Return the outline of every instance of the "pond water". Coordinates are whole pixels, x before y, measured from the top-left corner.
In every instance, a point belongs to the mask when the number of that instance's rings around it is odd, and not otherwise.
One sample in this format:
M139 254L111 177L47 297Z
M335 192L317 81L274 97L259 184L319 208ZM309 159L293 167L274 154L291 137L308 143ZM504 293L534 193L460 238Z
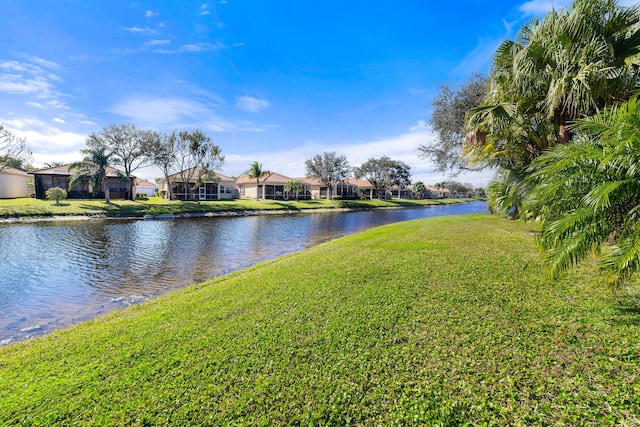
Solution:
M200 218L165 221L119 220L64 221L0 225L0 345L48 333L71 324L90 319L118 308L139 303L171 290L202 281L288 253L301 250L333 239L384 224L434 216L486 212L486 202L473 202L464 204L437 206L413 209L361 211L357 212Z

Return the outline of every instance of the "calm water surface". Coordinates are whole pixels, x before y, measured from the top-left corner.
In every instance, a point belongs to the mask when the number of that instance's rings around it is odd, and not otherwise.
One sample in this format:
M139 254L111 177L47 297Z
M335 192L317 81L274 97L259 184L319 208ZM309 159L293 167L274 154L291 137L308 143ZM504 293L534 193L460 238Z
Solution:
M165 292L249 266L253 264L379 225L418 218L487 211L484 201L466 204L397 210L381 210L347 213L203 218L166 221L113 220L43 222L28 224L0 224L0 334L0 345L48 333L56 329L89 319L116 309L144 301Z

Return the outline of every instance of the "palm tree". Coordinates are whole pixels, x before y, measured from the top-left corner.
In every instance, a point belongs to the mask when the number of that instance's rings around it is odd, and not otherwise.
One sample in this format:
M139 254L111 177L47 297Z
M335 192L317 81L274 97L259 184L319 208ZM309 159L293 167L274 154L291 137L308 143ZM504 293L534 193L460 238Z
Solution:
M640 267L640 101L635 96L623 105L606 108L602 113L595 116L578 120L571 129L578 133L576 139L541 156L532 163L527 179L532 189L524 204L524 214L541 222L540 246L547 251L553 274L557 274L591 253L601 253L601 265L612 272L616 280L622 280Z
M71 176L69 184L69 190L77 183L84 180L88 180L95 194L97 189L103 188L105 196L105 202L110 202L109 192L109 188L106 183L107 169L110 163L110 154L106 151L106 147L102 146L95 146L83 149L80 151L84 154L84 158L80 161L69 164L69 171L75 170L76 172Z
M464 151L474 162L482 165L497 166L524 177L532 160L556 145L569 143L573 136L569 123L577 118L594 114L597 110L629 98L640 77L638 65L640 46L640 7L620 8L615 0L576 0L571 8L549 13L541 21L535 20L521 28L515 41L505 41L498 49L494 58L488 90L482 106L469 111L466 122L470 132ZM515 199L525 198L523 194Z
M286 193L293 194L295 194L295 199L298 200L300 191L304 191L306 188L306 183L302 181L298 180L293 180L285 183L284 189Z
M259 181L261 177L268 176L272 173L270 171L262 169L262 164L255 160L250 166L250 168L241 175L246 176L252 179L256 179L256 200L260 200L259 191Z

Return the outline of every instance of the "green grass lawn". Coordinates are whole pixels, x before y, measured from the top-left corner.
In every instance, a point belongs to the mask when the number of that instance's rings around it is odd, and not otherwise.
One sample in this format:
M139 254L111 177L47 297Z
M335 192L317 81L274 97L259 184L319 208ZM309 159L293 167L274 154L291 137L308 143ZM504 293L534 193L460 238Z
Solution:
M640 306L631 291L611 293L593 264L587 262L556 281L548 279L535 246L533 226L482 215L433 218L388 225L269 261L37 339L0 348L0 425L462 425L637 425L640 419Z
M72 199L61 201L58 206L54 202L29 198L9 199L0 199L0 218L25 217L69 216L71 215L125 217L141 217L145 215L248 211L271 210L299 211L303 210L349 208L412 207L417 207L435 204L461 203L472 199L418 200L392 200L388 201L374 200L335 200L285 201L244 199L210 202L198 202L168 201L159 197L153 197L147 200L128 201L122 200L112 200L110 204L100 200L86 200Z

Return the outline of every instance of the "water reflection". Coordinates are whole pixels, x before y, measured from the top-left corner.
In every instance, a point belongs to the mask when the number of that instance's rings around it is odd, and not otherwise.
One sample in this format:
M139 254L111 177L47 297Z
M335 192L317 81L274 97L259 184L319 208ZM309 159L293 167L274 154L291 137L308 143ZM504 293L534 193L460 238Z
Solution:
M48 333L54 329L91 318L114 309L146 300L166 291L209 279L287 253L296 251L382 224L424 217L486 211L485 203L477 203L404 210L382 210L345 213L207 218L169 221L141 221L123 220L18 224L0 225L0 257L3 261L0 277L0 344Z

